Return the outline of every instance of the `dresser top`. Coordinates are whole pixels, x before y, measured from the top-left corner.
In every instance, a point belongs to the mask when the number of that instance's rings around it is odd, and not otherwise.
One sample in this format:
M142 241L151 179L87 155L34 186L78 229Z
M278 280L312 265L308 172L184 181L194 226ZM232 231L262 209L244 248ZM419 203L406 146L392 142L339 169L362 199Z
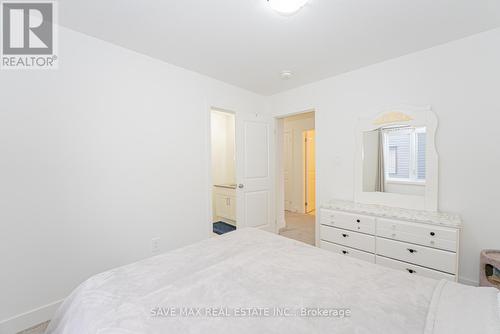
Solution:
M323 205L322 204L321 208L348 212L374 216L422 223L459 228L461 227L461 220L460 216L456 214L405 209L379 205L365 204L349 201L337 200L333 200Z

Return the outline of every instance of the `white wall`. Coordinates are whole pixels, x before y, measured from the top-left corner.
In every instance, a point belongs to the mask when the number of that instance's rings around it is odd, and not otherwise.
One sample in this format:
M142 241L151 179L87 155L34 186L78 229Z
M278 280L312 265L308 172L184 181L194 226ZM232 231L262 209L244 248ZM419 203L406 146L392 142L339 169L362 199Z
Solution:
M208 237L210 231L209 202L209 106L240 112L266 112L266 99L254 94L90 37L61 28L59 38L59 69L54 71L0 71L0 200L0 332L13 332L53 311L52 304L67 296L79 283L96 273L144 258L151 254L151 238L160 236L162 252ZM29 312L41 306L40 312ZM24 311L29 314L17 318Z
M478 282L479 251L484 248L500 248L500 215L498 208L500 201L500 178L496 176L496 171L500 170L500 130L500 99L498 94L500 85L500 28L461 40L351 72L277 95L272 98L274 114L281 115L314 108L316 113L317 159L317 200L319 204L334 198L353 200L353 168L357 119L360 114L375 113L388 106L402 104L431 105L437 114L440 122L437 134L437 146L440 157L439 210L461 213L464 223L461 245L460 278L466 282Z
M212 111L211 125L212 175L212 183L220 185L231 184L236 184L235 167L235 118L233 114L216 111Z
M291 137L291 149L289 153L292 155L291 160L290 181L285 186L285 201L288 201L292 211L297 212L305 213L305 200L304 177L305 173L304 166L304 160L303 151L304 147L303 138L303 131L311 130L315 128L314 119L314 113L308 113L304 116L299 115L287 118L284 119L284 133L288 132Z

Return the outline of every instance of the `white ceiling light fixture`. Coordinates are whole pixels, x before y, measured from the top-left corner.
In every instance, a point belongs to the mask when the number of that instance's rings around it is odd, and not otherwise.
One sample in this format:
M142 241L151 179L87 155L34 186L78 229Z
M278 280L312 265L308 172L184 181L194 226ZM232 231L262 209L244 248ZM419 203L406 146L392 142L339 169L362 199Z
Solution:
M303 6L305 6L308 1L309 0L267 0L272 9L283 15L290 15L294 14L300 10Z
M288 80L293 76L293 72L288 70L285 70L281 72L281 78L284 80Z

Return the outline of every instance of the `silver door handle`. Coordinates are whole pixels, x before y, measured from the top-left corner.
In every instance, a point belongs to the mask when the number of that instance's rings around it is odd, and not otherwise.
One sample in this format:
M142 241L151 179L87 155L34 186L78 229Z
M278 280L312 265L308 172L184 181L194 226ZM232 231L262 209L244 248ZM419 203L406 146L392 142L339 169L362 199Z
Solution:
M243 189L244 188L244 184L239 184L238 187L239 189Z

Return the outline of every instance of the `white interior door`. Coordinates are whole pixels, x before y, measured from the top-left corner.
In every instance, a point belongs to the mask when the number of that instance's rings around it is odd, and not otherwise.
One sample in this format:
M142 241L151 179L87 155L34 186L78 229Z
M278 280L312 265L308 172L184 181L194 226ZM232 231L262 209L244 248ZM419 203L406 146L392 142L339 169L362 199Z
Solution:
M236 150L237 199L237 221L239 227L253 227L275 232L276 228L274 220L274 196L272 156L273 142L273 121L271 117L255 114L238 113L236 116Z

